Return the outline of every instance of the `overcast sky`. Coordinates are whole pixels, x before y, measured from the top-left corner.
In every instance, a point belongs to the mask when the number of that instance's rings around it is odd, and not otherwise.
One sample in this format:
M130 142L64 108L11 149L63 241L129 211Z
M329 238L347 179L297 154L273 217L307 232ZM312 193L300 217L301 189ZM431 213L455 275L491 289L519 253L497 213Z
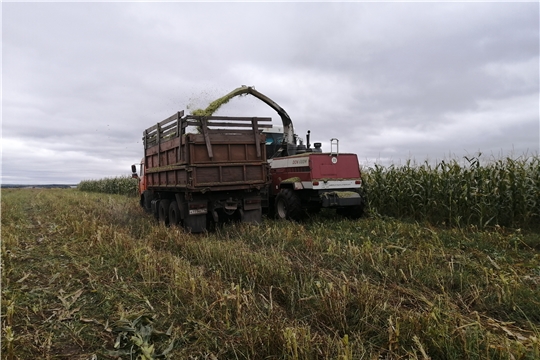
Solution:
M329 150L329 138L339 138L340 151L357 153L362 165L401 163L410 158L418 162L457 158L482 152L484 158L539 153L539 3L452 2L430 3L166 3L2 3L2 184L78 183L82 180L128 175L131 164L139 162L142 156L141 131L182 109L202 107L241 85L251 85L280 104L293 119L296 133L303 137L311 129L311 142L323 142L323 150ZM216 115L271 116L275 125L281 125L279 116L259 100L247 96L234 99L220 109Z

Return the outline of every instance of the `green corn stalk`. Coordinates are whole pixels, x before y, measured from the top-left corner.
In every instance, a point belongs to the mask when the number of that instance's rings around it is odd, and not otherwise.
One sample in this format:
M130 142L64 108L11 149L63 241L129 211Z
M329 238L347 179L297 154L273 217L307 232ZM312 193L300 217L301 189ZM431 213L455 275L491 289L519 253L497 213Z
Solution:
M79 183L78 188L80 191L95 192L123 195L130 196L136 196L137 194L138 181L135 179L133 179L129 176L122 176L120 177L110 178L106 178L98 180L84 180Z
M440 162L433 166L427 162L418 165L409 160L402 166L391 165L384 167L378 164L364 172L364 182L368 205L372 213L401 218L409 218L421 221L427 221L455 226L467 226L472 225L482 227L497 225L517 227L531 225L539 221L540 213L540 159L539 155L493 160L484 163L480 161L481 153L477 156L465 157L462 165L455 159Z

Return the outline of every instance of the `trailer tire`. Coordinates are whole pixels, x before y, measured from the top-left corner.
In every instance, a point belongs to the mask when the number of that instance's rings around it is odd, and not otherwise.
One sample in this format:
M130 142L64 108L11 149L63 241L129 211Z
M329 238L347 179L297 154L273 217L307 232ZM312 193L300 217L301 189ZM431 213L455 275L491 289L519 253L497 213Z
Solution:
M176 201L174 201L170 203L169 210L169 222L170 226L179 226L181 222L181 217L180 210Z
M152 194L147 190L145 190L142 194L141 202L141 206L142 206L145 212L150 213L152 212L152 204L151 206L152 198Z
M155 199L151 201L151 212L154 217L156 221L159 221L159 205L160 201L157 199Z
M304 212L302 206L301 201L298 195L291 189L286 189L281 190L276 197L275 202L275 212L276 218L280 219L299 220L303 217Z
M144 198L145 200L144 195L144 193L143 193L140 198L139 203L142 209L143 207L143 210L145 206L144 205L145 203Z
M160 223L162 223L167 226L169 225L169 212L170 200L169 200L164 199L159 202L159 219Z

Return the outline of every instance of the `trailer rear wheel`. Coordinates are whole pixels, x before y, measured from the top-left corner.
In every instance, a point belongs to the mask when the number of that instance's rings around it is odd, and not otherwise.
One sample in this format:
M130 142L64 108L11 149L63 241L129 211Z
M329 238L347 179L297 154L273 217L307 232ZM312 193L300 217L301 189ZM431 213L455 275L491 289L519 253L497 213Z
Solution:
M172 226L177 226L180 224L181 220L180 210L176 201L174 201L170 203L169 210L169 224Z
M151 201L151 212L156 220L157 221L159 221L159 205L160 201L156 199L155 199Z
M187 215L184 219L184 226L187 231L193 233L198 233L202 232L207 231L207 214L204 214L200 215Z
M169 212L170 200L169 200L164 199L159 202L159 221L167 226L169 225Z
M299 220L302 218L303 212L301 201L298 195L291 189L282 189L276 197L275 204L275 214L278 219L282 219Z

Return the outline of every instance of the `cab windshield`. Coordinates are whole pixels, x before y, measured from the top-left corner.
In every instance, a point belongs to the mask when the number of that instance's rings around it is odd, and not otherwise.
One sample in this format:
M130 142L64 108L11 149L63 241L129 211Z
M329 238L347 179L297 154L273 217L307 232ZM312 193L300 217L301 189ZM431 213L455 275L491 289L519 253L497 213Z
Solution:
M266 151L267 159L269 159L273 157L277 152L280 148L283 143L284 134L280 133L266 133Z

